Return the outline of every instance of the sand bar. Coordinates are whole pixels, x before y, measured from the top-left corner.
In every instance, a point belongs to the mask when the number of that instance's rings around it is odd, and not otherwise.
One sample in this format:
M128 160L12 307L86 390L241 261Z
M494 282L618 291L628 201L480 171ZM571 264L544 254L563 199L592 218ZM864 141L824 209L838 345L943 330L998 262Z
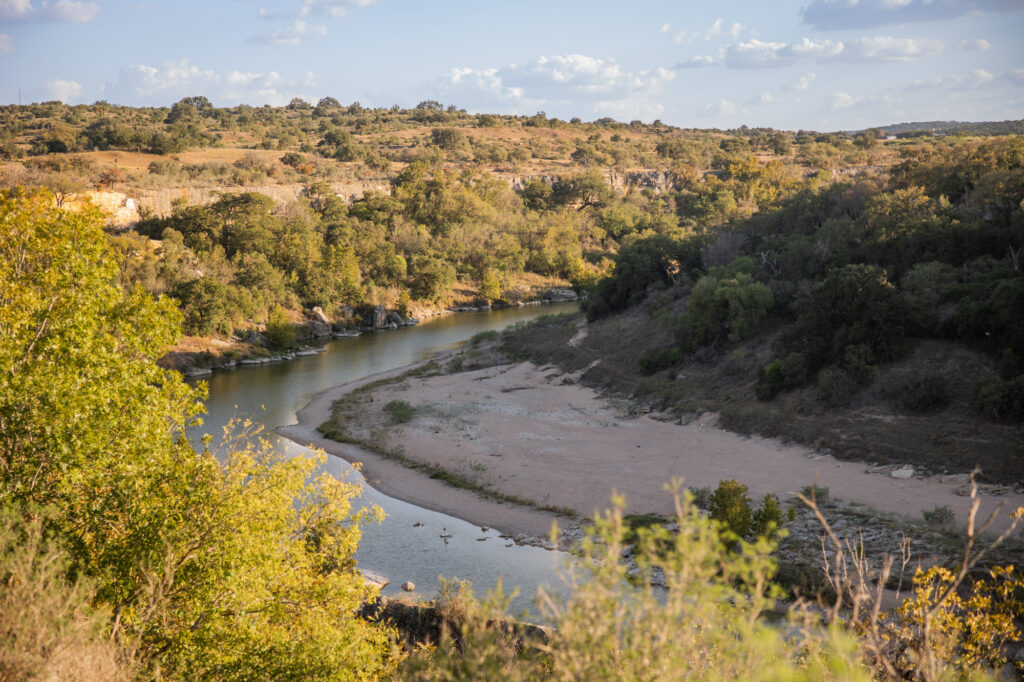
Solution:
M889 472L869 473L866 463L837 460L802 447L762 438L747 437L716 428L712 416L684 425L624 414L623 405L606 399L553 367L541 368L527 362L465 372L405 380L375 389L361 421L367 434L388 424L383 404L401 398L417 410L413 422L388 428L388 445L402 447L407 456L458 472L490 488L545 504L568 507L585 517L607 506L613 490L626 495L629 513L672 513L672 502L663 485L673 477L683 477L689 487L715 487L720 480L734 478L749 486L752 497L771 493L784 499L811 483L830 488L831 498L921 520L922 512L944 504L954 510L963 524L969 500L960 493L964 483L952 477L893 478ZM521 506L495 503L466 490L453 488L361 448L324 439L314 428L329 417L332 403L353 389L380 378L407 373L408 367L324 391L299 413L299 425L278 429L283 435L303 444L311 444L350 461L361 461L368 482L382 492L405 501L513 534L544 535L555 515ZM1002 502L1001 527L1007 522L1009 510L1024 506L1024 495L1010 490L998 495L982 493L980 519Z

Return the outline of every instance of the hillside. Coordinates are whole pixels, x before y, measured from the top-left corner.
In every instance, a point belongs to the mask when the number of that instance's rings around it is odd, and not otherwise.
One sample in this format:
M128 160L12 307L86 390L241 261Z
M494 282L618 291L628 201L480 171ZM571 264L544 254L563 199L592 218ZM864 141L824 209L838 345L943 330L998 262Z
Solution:
M586 311L592 322L642 305L661 332L638 341L667 338L639 357L646 384L695 362L742 378L719 377L715 402L750 394L783 410L733 419L735 428L766 430L806 440L793 413L904 400L907 412L961 413L971 406L992 419L1016 424L1022 412L1021 250L1024 245L1024 154L1019 137L881 137L915 128L913 123L853 134L763 129L696 130L653 124L477 114L427 101L412 109L369 109L326 98L314 105L296 99L287 106L216 108L200 96L164 108L144 109L98 104L70 107L56 102L0 109L3 185L49 186L59 204L78 205L89 197L116 211L107 237L119 255L121 281L179 301L186 334L246 338L274 348L294 344L296 324L315 319L357 327L377 307L412 316L449 306L517 303L569 284L590 299ZM1018 455L984 467L997 480L1011 480L1023 467ZM979 440L972 452L1013 450L1013 429L994 441ZM942 130L992 133L1004 125L946 123ZM932 359L899 372L888 367L918 356ZM964 466L987 459L964 454ZM959 356L951 368L938 361Z
M128 108L103 103L70 107L57 102L0 108L0 185L50 188L61 205L97 204L109 216L111 241L121 254L123 282L139 283L153 293L171 293L182 303L186 333L200 337L265 332L275 310L278 326L302 321L317 306L336 324L356 323L377 305L406 314L458 305L515 302L537 296L546 287L572 285L582 291L607 272L611 257L626 242L650 234L677 236L710 230L769 207L800 189L885 169L898 161L905 143L881 143L873 137L742 128L730 131L681 130L659 123L564 120L475 114L425 101L413 109L369 109L325 99L313 105L297 100L285 107L214 108L204 97L189 97L168 108Z

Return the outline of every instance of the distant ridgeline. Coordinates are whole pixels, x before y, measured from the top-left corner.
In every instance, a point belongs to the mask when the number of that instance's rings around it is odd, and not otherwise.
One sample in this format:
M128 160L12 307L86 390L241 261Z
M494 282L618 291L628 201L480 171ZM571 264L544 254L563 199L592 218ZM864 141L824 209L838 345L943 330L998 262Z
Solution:
M1017 135L1024 134L1024 120L1009 120L998 122L976 122L942 121L900 123L877 128L887 135L933 134L948 134L982 136L1003 135Z

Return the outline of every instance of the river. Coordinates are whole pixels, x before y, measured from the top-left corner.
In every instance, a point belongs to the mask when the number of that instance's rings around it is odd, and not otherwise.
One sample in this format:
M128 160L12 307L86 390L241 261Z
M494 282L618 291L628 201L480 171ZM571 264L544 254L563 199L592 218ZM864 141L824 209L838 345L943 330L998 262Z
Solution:
M309 451L273 433L278 426L296 423L296 412L307 404L313 395L328 388L419 361L439 351L455 348L479 331L496 330L546 314L575 311L577 306L571 303L454 314L428 321L416 326L327 342L323 353L286 362L220 371L205 379L210 389L203 425L189 434L196 443L204 433L217 434L233 418L249 418L262 425L273 445L291 454ZM385 522L365 526L356 557L360 568L386 576L391 581L384 594L396 594L405 580L415 582L417 594L432 597L440 575L471 580L476 594L481 597L501 579L506 593L517 587L520 591L509 607L516 614L526 611L536 617L532 602L538 586L546 583L557 589L559 582L556 574L566 555L533 547L516 546L493 530L485 530L456 518L411 505L384 495L366 484L362 499L363 504L376 504L386 512ZM331 456L326 468L336 475L361 476L344 460Z

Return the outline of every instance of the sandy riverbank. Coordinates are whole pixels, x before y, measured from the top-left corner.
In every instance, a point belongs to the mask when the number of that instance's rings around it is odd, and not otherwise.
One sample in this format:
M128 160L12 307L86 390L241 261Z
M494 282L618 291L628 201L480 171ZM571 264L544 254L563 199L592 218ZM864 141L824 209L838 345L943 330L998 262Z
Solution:
M749 486L752 497L772 493L784 499L810 483L829 488L834 499L920 520L923 511L945 505L956 511L960 524L964 522L969 499L960 494L964 480L953 477L894 479L889 472L869 472L868 464L843 461L768 439L749 438L716 428L711 417L683 425L628 415L623 405L615 405L556 369L523 363L437 376L412 378L374 389L358 409L357 432L367 439L379 438L386 429L386 448L401 448L407 456L458 473L488 488L548 505L567 507L586 517L607 506L613 490L626 495L629 513L672 513L672 503L663 486L673 477L684 477L689 487L715 487L720 480L734 478ZM545 534L554 516L542 511L484 500L470 491L453 488L366 450L324 439L315 428L329 417L332 402L381 375L321 393L299 415L300 424L278 430L293 440L314 445L350 461L361 461L369 484L389 495L482 525L530 535ZM983 491L980 519L997 504L1004 503L1003 515L1024 504L1024 495L1009 490L996 495ZM404 400L416 410L410 423L391 425L383 406L393 400ZM397 377L409 368L389 373Z
M548 536L552 524L558 517L554 514L519 505L501 504L481 499L476 493L452 487L406 467L397 462L353 445L341 443L326 438L317 431L317 427L329 418L334 402L345 395L369 383L406 373L424 362L369 376L360 380L329 389L313 396L309 404L297 413L298 424L277 428L279 434L301 445L314 447L350 462L360 462L362 473L368 483L384 494L418 506L447 514L475 524L498 529L511 535Z

